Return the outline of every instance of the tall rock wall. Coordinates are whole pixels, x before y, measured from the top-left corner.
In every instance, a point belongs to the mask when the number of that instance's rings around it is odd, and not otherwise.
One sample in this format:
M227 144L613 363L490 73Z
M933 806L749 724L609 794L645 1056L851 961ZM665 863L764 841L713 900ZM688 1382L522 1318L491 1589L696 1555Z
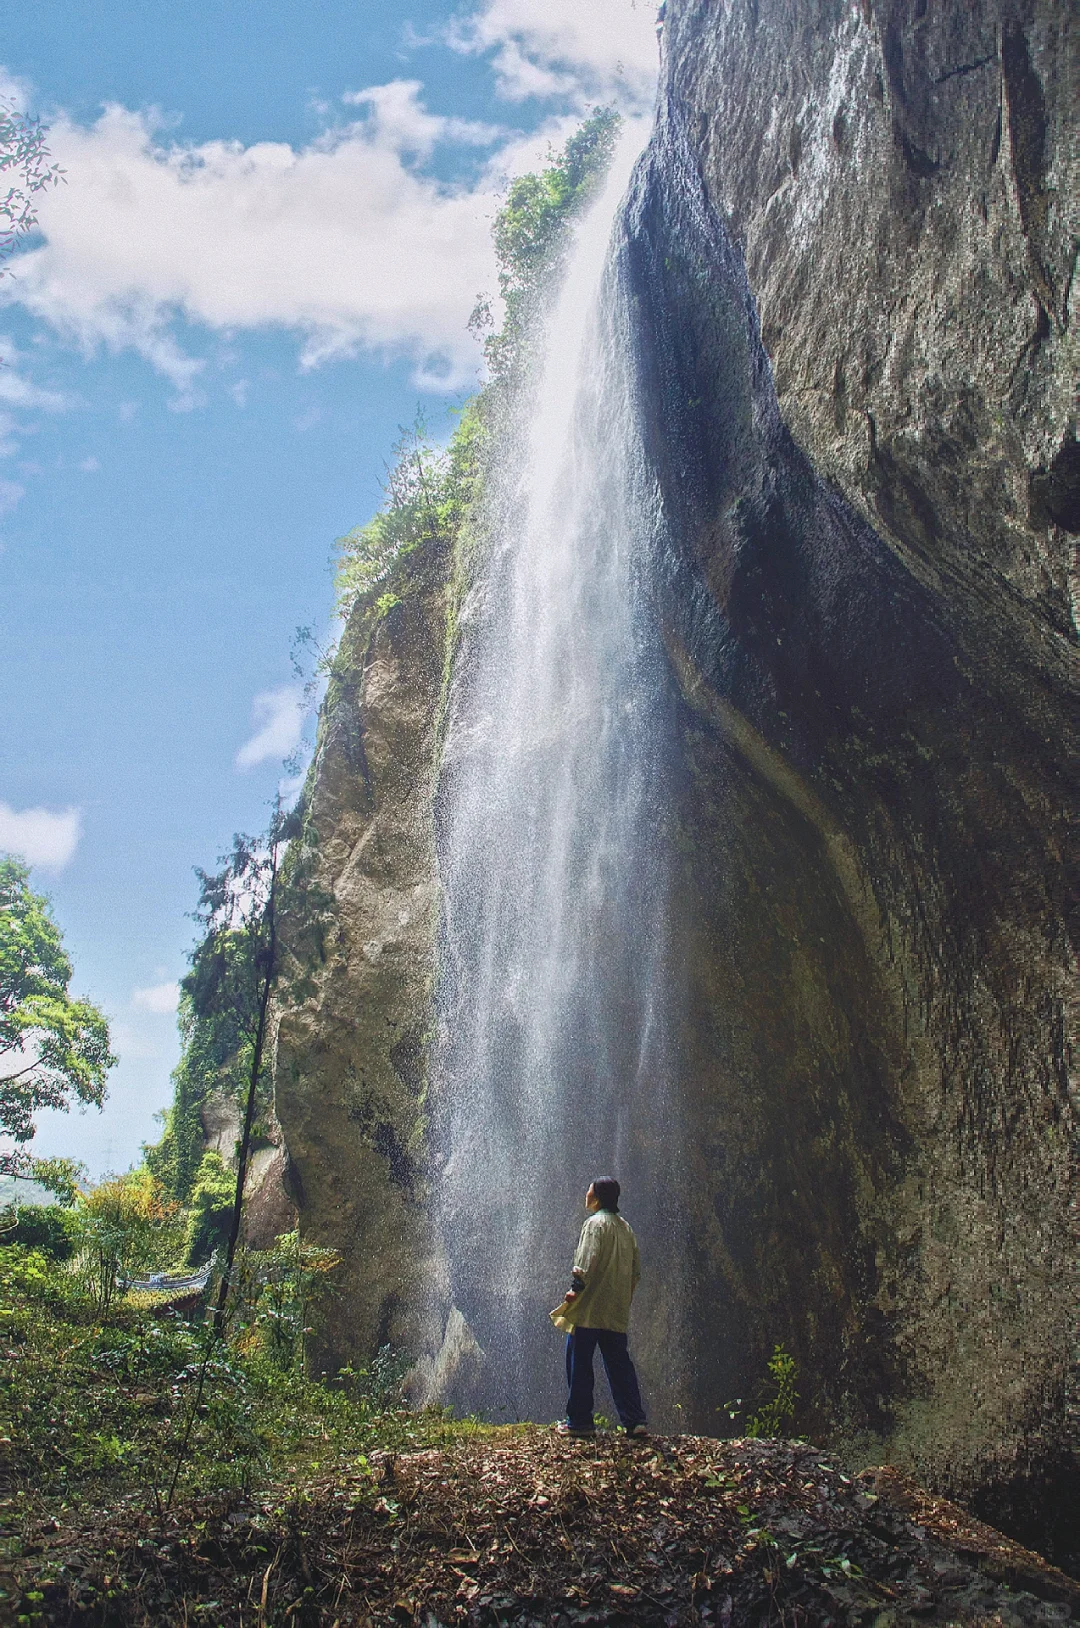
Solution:
M657 133L635 181L618 259L637 345L642 429L658 486L657 603L683 699L682 924L687 990L683 1092L698 1129L690 1183L698 1261L700 1407L741 1388L777 1337L799 1356L806 1400L820 1425L1038 1530L1075 1490L1076 1106L1066 1034L1076 990L1068 933L1076 808L1076 647L1070 588L1077 495L1071 395L1073 242L1064 7L671 0Z
M304 799L302 832L290 850L281 908L283 973L278 985L275 1095L290 1154L290 1178L305 1240L341 1253L325 1318L315 1337L311 1361L318 1372L366 1362L386 1343L407 1351L422 1344L420 1286L430 1279L429 1231L425 1211L425 1049L429 1038L437 908L433 815L437 722L444 675L446 612L446 554L433 547L408 560L380 603L361 603L348 620L321 715L317 753Z

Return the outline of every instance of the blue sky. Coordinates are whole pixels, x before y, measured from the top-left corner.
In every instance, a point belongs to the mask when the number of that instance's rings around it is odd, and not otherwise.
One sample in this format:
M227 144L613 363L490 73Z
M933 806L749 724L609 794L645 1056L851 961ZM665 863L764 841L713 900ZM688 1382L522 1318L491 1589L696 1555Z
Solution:
M296 626L330 621L332 541L378 507L384 459L420 403L435 422L477 382L478 358L465 326L476 294L494 289L488 226L508 177L532 166L595 101L648 104L656 65L652 7L626 0L325 0L309 8L267 0L111 4L99 0L42 0L8 12L0 48L0 93L48 119L67 183L42 198L39 230L0 285L0 636L4 697L0 763L0 844L31 860L35 885L50 895L76 968L73 986L108 1011L120 1057L105 1112L43 1116L34 1151L80 1156L95 1174L128 1166L154 1131L176 1057L174 990L192 940L193 866L211 864L237 830L260 829L301 722L288 651Z

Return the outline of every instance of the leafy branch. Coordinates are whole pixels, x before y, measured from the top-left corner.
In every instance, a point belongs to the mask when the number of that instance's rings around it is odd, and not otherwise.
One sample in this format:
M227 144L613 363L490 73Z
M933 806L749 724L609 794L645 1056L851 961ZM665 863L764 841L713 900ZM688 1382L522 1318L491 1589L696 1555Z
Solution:
M62 180L65 173L58 164L48 162L51 155L46 142L47 129L40 121L21 113L8 101L0 100L0 186L7 177L7 192L0 192L0 263L9 258L19 239L29 233L37 223L36 201L39 194ZM0 277L10 274L10 268L0 268Z

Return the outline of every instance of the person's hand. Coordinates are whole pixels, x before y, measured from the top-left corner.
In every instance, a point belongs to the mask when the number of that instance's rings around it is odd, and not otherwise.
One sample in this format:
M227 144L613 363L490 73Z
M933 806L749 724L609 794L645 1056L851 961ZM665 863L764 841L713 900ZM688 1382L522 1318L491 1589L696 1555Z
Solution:
M564 1300L567 1302L577 1299L578 1291L571 1289L565 1293Z

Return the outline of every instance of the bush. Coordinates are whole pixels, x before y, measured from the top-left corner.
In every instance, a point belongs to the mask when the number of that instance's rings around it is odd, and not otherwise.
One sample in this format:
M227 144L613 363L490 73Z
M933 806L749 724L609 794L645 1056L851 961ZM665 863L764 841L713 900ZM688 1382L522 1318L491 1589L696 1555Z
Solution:
M40 1250L5 1243L0 1249L0 1294L6 1306L11 1302L59 1302L70 1298L73 1282L53 1259Z
M521 365L529 360L529 331L547 296L557 287L558 273L567 242L569 224L589 202L607 170L620 127L620 118L613 108L596 108L542 171L521 176L511 186L505 203L496 216L493 234L505 313L502 329L485 339L485 356L495 381L513 382ZM490 319L485 301L473 313L473 327L484 327Z
M116 1296L102 1318L74 1274L37 1250L0 1246L0 1438L7 1438L5 1498L37 1518L52 1500L60 1520L71 1506L109 1508L128 1498L162 1509L174 1480L181 1497L242 1491L267 1478L291 1492L335 1463L354 1471L374 1450L407 1451L442 1444L480 1429L475 1421L455 1421L440 1409L412 1412L402 1402L403 1359L384 1349L371 1363L328 1384L305 1376L298 1361L283 1369L279 1357L298 1353L298 1331L311 1305L305 1287L326 1277L292 1237L265 1263L275 1277L251 1282L256 1297L232 1323L228 1340L216 1338L211 1324L189 1325L168 1308L137 1310Z
M474 404L463 409L456 429L447 446L440 446L431 436L424 416L420 413L410 430L402 430L384 486L384 503L373 519L337 540L336 586L339 611L345 615L359 597L372 595L387 584L396 567L424 543L451 545L472 498L479 465L482 423ZM390 609L398 596L384 592L379 609Z
M14 1229L5 1235L5 1243L36 1249L51 1259L60 1262L70 1259L74 1252L78 1231L77 1222L71 1210L59 1205L19 1207Z
M124 1293L131 1278L176 1263L183 1245L184 1227L181 1206L166 1199L160 1182L145 1168L126 1175L110 1178L81 1195L74 1213L77 1232L77 1267L84 1286L102 1316L107 1314L117 1291Z
M311 1330L310 1324L328 1290L327 1275L340 1264L339 1252L302 1243L298 1229L279 1237L269 1250L245 1250L236 1277L234 1324L245 1331L240 1342L248 1349L261 1349L280 1372L302 1369L305 1337Z
M794 1419L798 1394L795 1388L797 1373L796 1361L781 1343L777 1343L767 1363L769 1379L763 1389L767 1392L757 1412L748 1418L745 1433L750 1438L779 1437L783 1427Z

